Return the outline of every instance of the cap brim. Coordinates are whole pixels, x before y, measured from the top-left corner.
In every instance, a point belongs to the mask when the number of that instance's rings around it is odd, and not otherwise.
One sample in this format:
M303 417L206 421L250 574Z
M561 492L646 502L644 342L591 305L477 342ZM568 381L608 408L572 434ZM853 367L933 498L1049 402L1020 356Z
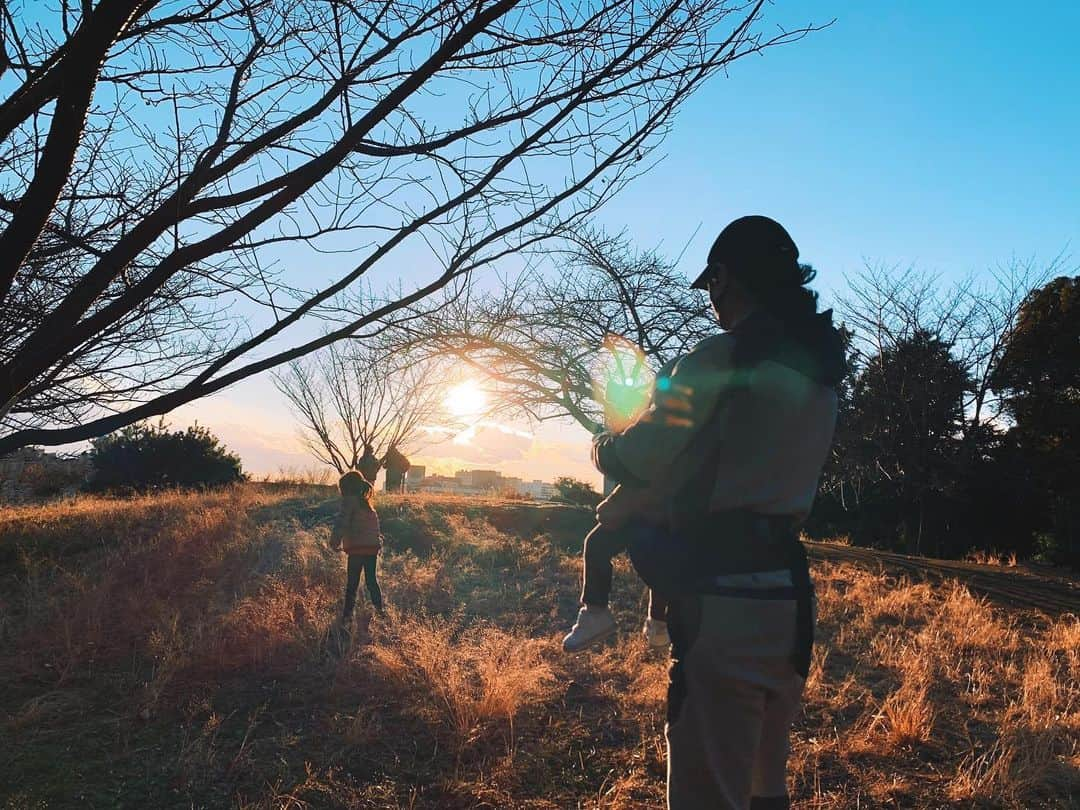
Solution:
M690 289L706 290L711 276L715 274L716 268L710 267L706 267L690 285Z

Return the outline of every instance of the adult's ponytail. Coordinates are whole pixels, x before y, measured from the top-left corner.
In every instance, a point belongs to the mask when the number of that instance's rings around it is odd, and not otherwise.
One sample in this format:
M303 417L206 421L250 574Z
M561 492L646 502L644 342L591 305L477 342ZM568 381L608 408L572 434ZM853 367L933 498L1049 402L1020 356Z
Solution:
M748 287L762 309L784 321L812 316L817 313L818 294L805 286L816 277L816 272L810 264L792 264L789 268L770 274L760 274L752 276ZM757 279L758 285L752 282Z

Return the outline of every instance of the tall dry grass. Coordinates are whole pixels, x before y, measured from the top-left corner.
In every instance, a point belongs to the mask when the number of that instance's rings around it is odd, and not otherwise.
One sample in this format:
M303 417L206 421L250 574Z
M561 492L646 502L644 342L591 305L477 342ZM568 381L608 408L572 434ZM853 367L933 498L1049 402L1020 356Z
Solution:
M387 544L380 565L387 616L361 615L347 638L331 631L341 600L344 560L325 546L337 499L327 487L272 484L206 494L169 493L125 500L94 498L0 510L0 802L13 806L491 808L644 810L663 807L665 655L647 649L639 634L646 594L625 560L617 560L613 608L623 630L617 641L577 657L563 657L557 643L576 613L580 542L590 518L573 510L433 496L383 498L379 503ZM805 711L794 729L790 785L798 808L1069 807L1080 792L1080 620L1071 616L1051 619L990 604L959 586L921 583L847 565L816 565L821 639L806 687Z
M1054 619L996 608L958 584L931 586L843 565L822 566L816 572L822 616L822 648L807 686L806 719L797 730L792 772L799 792L807 798L807 807L838 808L855 801L907 806L1067 807L1080 790L1080 682L1076 677L1076 657L1080 647L1080 620L1070 615Z
M371 677L398 683L410 691L414 708L447 732L452 745L461 750L499 736L512 748L514 720L523 706L541 703L550 693L555 678L549 659L553 651L545 642L485 624L462 626L452 620L392 613L388 620L379 624L368 653L375 663Z
M194 681L241 667L267 667L276 653L305 654L327 623L337 578L331 557L319 548L315 536L293 525L268 531L257 525L252 515L288 500L291 491L266 492L254 487L240 487L219 492L202 494L174 492L128 499L82 498L37 508L22 507L0 510L0 542L4 601L0 607L0 624L7 653L0 662L0 677L7 682L37 682L55 689L92 682L99 671L125 661L131 668L123 683L135 697L126 708L145 717L180 674Z

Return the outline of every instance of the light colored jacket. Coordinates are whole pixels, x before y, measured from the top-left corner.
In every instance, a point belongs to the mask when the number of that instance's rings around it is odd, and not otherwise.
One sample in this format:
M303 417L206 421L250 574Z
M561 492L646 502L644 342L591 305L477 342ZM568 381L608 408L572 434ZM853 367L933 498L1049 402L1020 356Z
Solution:
M346 553L352 555L375 555L380 551L382 538L378 516L374 509L361 497L342 497L341 502L341 510L332 530L330 545L335 550L340 548Z
M789 366L770 359L748 368L737 368L733 360L734 335L726 334L707 338L679 361L648 410L624 432L601 437L593 451L598 468L623 482L624 493L614 492L615 500L632 498L635 484L655 493L644 506L651 510L655 500L672 496L701 474L709 452L716 478L708 502L708 512L742 508L762 514L804 517L811 508L835 428L838 401L834 388L815 380ZM612 517L626 515L622 507L611 510Z

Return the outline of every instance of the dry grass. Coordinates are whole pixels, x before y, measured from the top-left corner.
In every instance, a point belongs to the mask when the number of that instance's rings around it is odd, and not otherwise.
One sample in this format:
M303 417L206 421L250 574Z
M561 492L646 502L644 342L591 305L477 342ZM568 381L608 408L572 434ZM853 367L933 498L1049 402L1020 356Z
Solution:
M126 500L86 498L43 506L0 510L0 807L127 806L590 809L633 810L663 807L665 660L638 637L645 596L624 559L617 563L614 609L625 631L618 642L570 659L558 652L558 638L573 619L579 575L577 555L589 514L561 508L435 496L385 498L379 505L388 541L380 576L390 609L383 618L359 617L350 639L330 633L343 581L343 559L325 547L335 508L332 489L277 483L201 495L173 493ZM807 683L805 711L795 730L790 783L799 808L1071 807L1080 789L1080 620L1070 615L1055 620L989 605L959 586L915 583L845 564L816 566L821 642Z
M968 561L978 564L1013 568L1017 567L1018 560L1015 552L1011 552L1007 554L994 551L973 550L964 558Z
M461 627L446 619L403 616L394 612L388 622L380 623L369 653L375 664L373 676L381 680L390 680L412 689L416 709L450 732L451 744L461 750L478 743L493 733L501 733L512 748L513 720L523 706L540 702L549 694L554 678L550 663L551 645L484 624Z
M855 800L900 807L936 807L952 803L991 807L1068 807L1080 788L1077 765L1080 746L1080 682L1076 677L1076 660L1080 647L1080 621L1069 615L1051 622L1033 615L1003 611L972 595L964 587L915 584L845 566L823 566L816 571L821 604L823 645L828 651L808 683L805 727L797 731L806 744L796 745L792 771L809 807L843 807ZM822 734L830 724L833 734Z

